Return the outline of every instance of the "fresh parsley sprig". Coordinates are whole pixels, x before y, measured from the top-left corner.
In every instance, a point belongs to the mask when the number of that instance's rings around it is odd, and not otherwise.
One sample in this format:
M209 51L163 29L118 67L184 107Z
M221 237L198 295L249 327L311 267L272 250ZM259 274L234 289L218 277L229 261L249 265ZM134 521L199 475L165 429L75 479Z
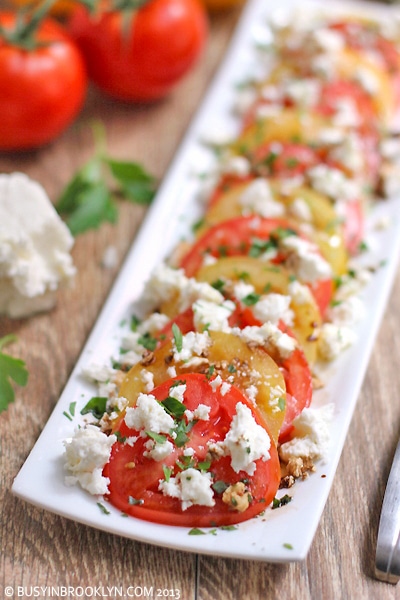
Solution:
M23 360L13 357L3 352L2 349L7 345L17 340L16 336L12 334L0 338L0 413L7 409L8 405L15 400L15 394L12 382L13 382L22 387L26 385L28 381L28 371Z
M55 206L59 214L63 215L72 234L76 235L91 229L96 229L104 222L116 223L118 216L118 209L116 198L119 197L138 204L147 205L152 201L156 190L156 180L139 163L124 161L118 161L110 157L105 150L104 135L101 127L97 125L93 129L95 137L95 152L93 157L82 167L78 170L61 194Z

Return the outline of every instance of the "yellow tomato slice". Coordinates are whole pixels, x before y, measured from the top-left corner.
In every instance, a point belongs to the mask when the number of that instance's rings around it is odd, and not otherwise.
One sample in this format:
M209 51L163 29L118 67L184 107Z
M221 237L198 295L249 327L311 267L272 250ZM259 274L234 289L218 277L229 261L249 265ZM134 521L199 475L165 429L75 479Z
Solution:
M254 396L256 403L266 422L271 435L276 443L285 415L285 398L286 388L283 375L274 360L261 348L249 348L246 342L233 334L216 331L210 331L211 345L207 348L207 357L196 357L187 363L174 361L171 340L153 353L151 364L144 365L140 363L132 367L124 379L119 391L119 395L126 398L131 406L135 404L139 394L146 391L146 379L143 375L144 369L153 375L154 386L156 387L171 377L169 368L173 366L177 375L198 372L207 372L212 366L212 374L221 376L223 380L231 383L243 391L247 397L254 395L252 390L256 390ZM121 415L113 427L116 428L122 417Z
M261 294L267 289L272 292L284 294L288 294L288 287L291 281L290 273L284 268L265 261L261 261L257 258L251 257L225 257L219 259L213 264L202 267L196 275L196 279L207 282L211 284L219 279L236 282L244 280L255 288L255 292ZM294 313L295 317L292 329L305 353L307 359L310 365L315 363L317 356L317 345L318 331L322 321L319 309L311 294L307 298L297 299L293 298L290 306Z

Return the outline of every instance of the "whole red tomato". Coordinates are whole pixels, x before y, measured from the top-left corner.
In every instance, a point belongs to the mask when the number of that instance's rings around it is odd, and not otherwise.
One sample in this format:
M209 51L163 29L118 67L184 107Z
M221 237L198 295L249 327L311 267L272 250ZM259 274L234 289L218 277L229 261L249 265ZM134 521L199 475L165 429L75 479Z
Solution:
M147 0L136 10L103 10L92 16L81 6L77 7L69 21L70 31L81 49L86 61L90 77L97 86L114 98L129 101L147 101L159 99L167 94L175 83L189 70L203 49L208 31L208 23L204 7L196 0Z
M10 33L15 29L16 17L14 13L0 12L0 25L3 31L0 31L0 151L26 150L36 148L53 140L72 122L84 102L87 85L86 69L80 53L75 44L57 23L46 17L30 37L22 32L17 35Z

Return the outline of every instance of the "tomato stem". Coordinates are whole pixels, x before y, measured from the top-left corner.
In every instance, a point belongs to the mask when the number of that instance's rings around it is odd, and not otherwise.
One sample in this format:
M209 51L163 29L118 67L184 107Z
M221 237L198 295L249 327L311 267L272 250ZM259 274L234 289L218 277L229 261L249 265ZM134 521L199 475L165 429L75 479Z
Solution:
M22 9L16 13L15 25L11 30L0 26L0 35L8 44L22 48L26 50L32 50L38 46L35 35L42 21L48 14L52 6L56 0L45 0L34 8L30 7L26 9Z

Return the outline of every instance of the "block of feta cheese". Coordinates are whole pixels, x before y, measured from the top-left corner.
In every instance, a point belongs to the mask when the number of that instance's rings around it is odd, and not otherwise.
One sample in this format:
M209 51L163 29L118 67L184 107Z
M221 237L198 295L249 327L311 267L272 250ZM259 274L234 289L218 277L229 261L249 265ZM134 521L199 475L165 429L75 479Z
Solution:
M72 280L76 270L70 253L74 240L69 230L60 218L45 191L40 185L22 173L0 174L0 313L13 318L21 318L50 309L55 305L57 289Z

